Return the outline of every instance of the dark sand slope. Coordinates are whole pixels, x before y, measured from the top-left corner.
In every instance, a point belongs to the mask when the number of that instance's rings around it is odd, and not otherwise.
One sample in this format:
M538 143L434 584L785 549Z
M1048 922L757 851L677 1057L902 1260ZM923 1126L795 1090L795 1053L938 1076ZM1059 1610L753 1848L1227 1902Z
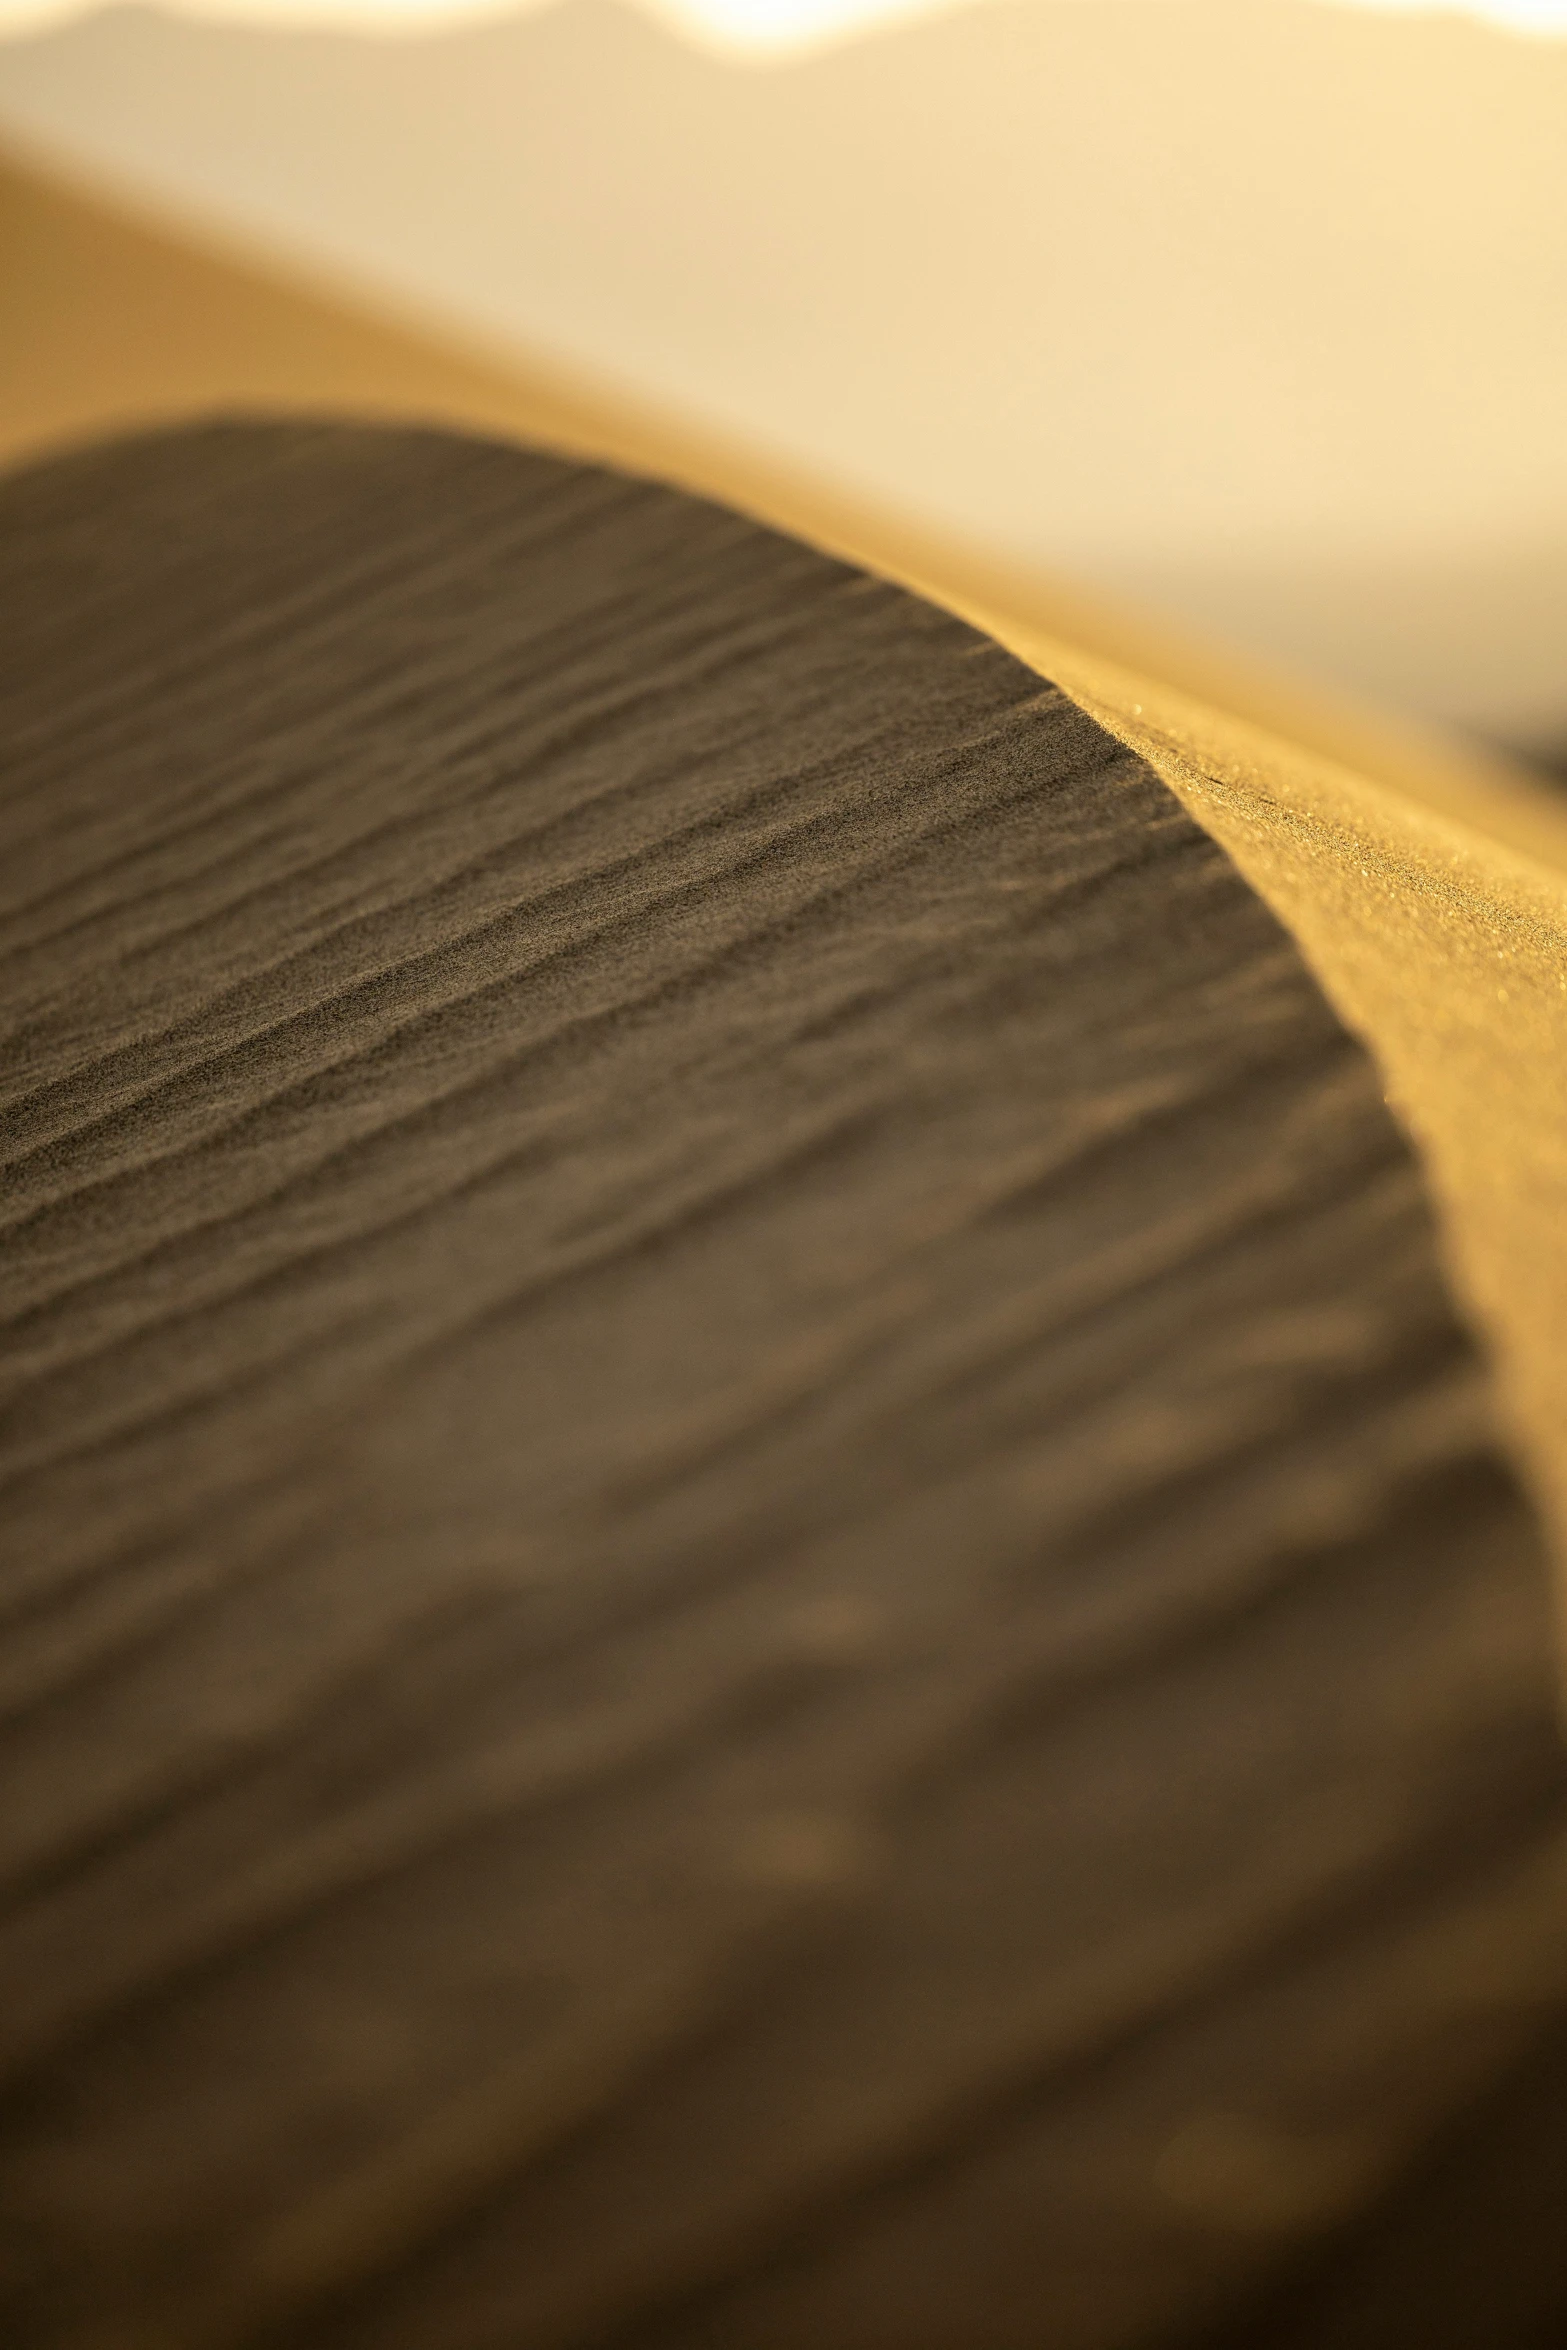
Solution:
M199 429L67 459L0 485L7 1339L0 1968L7 2344L37 2350L1122 2350L1153 2343L1469 2350L1558 2341L1567 2305L1558 2088L1567 2067L1567 1786L1554 1737L1544 1563L1536 1526L1489 1437L1484 1378L1441 1285L1421 1183L1376 1084L1283 933L1144 764L967 626L751 524L668 491L453 437L294 426Z

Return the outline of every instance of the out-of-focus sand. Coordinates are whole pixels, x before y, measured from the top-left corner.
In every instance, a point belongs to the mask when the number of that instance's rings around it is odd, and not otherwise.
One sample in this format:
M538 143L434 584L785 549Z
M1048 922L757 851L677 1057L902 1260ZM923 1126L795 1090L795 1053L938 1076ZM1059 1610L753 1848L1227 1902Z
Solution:
M205 253L11 168L0 173L0 460L13 463L79 437L218 407L310 408L455 421L633 465L706 491L911 585L967 615L1056 680L1155 765L1294 931L1335 1003L1377 1052L1393 1103L1422 1147L1441 1209L1457 1285L1493 1338L1515 1434L1567 1557L1567 802L1509 769L1208 657L1032 573L1007 569L909 531L895 516L858 509L663 418L539 372L530 376L451 351L221 255Z
M1567 42L1524 38L1443 12L1276 0L987 0L764 68L701 52L624 0L572 0L519 14L504 1L492 21L413 40L193 21L181 7L120 6L0 47L0 141L207 234L219 233L419 316L438 337L485 338L531 375L539 354L951 534L1383 705L1548 759L1567 732L1567 436Z

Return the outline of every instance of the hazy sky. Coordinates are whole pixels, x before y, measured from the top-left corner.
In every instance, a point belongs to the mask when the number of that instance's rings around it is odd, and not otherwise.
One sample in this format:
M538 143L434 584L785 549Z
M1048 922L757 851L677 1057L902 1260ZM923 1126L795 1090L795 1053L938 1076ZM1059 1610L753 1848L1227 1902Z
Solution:
M696 42L722 52L760 58L797 56L861 35L872 28L955 7L979 4L979 0L637 0L647 11ZM177 12L260 23L332 25L382 33L425 29L447 22L524 14L553 0L167 0ZM1531 34L1567 33L1567 0L1328 0L1328 4L1363 5L1415 14L1448 9ZM96 12L102 0L0 0L0 33Z

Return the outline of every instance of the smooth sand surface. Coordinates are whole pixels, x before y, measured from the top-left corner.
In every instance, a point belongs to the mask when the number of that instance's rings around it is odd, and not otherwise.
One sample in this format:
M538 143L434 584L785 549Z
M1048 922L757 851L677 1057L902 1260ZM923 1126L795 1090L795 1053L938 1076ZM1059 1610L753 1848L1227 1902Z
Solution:
M1567 41L1523 38L1445 11L1270 0L991 0L770 68L701 55L618 0L563 0L561 5L415 40L189 20L181 11L123 6L0 51L0 132L192 224L231 234L529 362L539 353L984 547L1132 597L1323 678L1530 748L1567 734L1567 302Z
M0 2330L16 2350L954 2350L1531 2348L1567 2315L1561 2133L1543 2140L1567 2037L1567 1818L1541 1529L1494 1433L1487 1366L1451 1304L1419 1164L1289 936L1149 767L1034 671L948 613L726 510L650 483L467 437L310 424L204 425L83 451L0 483L0 884L5 956L0 1934Z
M1427 1164L1458 1289L1494 1344L1515 1437L1563 1548L1567 1548L1567 1045L1567 803L1523 774L1195 651L1038 575L1006 571L758 465L752 457L564 380L471 361L221 255L205 255L15 169L0 179L8 334L0 348L0 450L17 457L100 428L254 402L444 418L638 466L709 492L919 588L975 621L1063 686L1157 767L1292 929L1341 1014L1367 1038Z

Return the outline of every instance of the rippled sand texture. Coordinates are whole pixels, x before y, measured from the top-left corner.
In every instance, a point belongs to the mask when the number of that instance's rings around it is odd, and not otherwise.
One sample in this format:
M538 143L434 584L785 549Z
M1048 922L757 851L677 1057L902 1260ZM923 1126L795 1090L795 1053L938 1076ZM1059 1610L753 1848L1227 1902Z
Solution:
M1342 1014L1364 1033L1426 1158L1450 1267L1495 1347L1508 1419L1563 1554L1567 1541L1567 1097L1567 801L1519 774L1175 642L1036 572L1012 571L911 530L905 517L867 509L678 423L543 369L500 368L166 234L0 161L0 281L8 327L0 343L0 452L15 460L86 433L237 404L446 419L646 469L722 498L924 591L963 613L1066 688L1158 768L1289 925Z
M1567 2047L1567 1780L1555 1732L1544 1542L1492 1428L1489 1376L1448 1295L1419 1163L1288 934L1150 768L1031 668L947 613L723 510L648 483L441 433L219 423L70 455L0 485L0 671L4 680L6 1523L0 2028L4 2332L22 2350L296 2347L1130 2350L1135 2343L1525 2344L1567 2308L1558 2201L1539 2153Z

